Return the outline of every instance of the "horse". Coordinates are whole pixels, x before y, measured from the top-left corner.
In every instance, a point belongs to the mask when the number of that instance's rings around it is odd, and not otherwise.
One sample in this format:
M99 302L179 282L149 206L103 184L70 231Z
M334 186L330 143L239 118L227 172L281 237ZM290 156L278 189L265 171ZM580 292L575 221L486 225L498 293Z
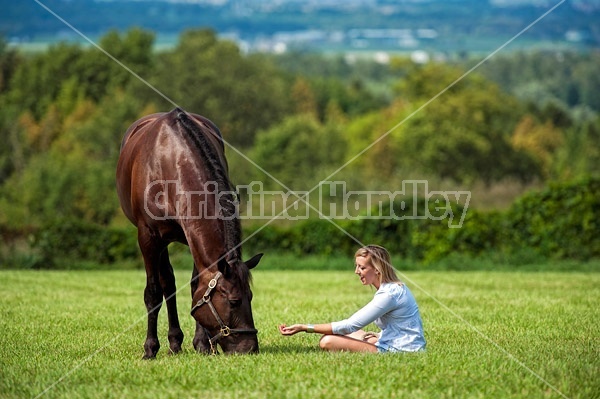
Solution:
M252 295L250 270L257 265L263 254L256 255L246 262L242 261L241 229L237 205L237 195L230 181L222 136L216 125L205 117L176 108L171 111L147 115L136 121L128 128L122 141L116 173L117 191L121 207L125 215L137 229L138 244L142 254L146 273L144 300L147 311L147 333L144 345L144 359L154 359L160 347L157 331L157 322L164 296L168 314L168 336L170 351L174 354L180 352L184 336L179 323L176 301L176 284L172 266L169 259L168 245L174 241L188 245L194 262L191 280L192 312L196 325L193 345L198 353L218 353L217 345L226 353L258 353L259 345L251 308Z

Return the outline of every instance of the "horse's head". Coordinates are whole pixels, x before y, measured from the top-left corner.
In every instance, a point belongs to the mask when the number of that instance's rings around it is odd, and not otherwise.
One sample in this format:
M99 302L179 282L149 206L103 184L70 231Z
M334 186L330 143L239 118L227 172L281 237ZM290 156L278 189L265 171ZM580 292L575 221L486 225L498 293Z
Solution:
M257 353L259 349L257 335L253 319L251 307L252 293L250 287L250 270L256 266L261 259L262 253L245 262L238 259L220 260L216 268L210 268L198 275L198 287L193 295L193 302L192 315L208 334L202 344L208 350L216 351L217 342L221 347L224 353Z

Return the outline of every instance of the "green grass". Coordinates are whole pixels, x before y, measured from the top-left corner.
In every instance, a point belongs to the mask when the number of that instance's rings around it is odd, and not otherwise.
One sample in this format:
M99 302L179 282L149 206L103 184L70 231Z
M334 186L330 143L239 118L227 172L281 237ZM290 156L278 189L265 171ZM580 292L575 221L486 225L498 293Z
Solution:
M600 397L599 273L440 272L434 271L407 272L404 278L420 304L428 342L427 352L417 354L379 355L322 352L317 349L318 334L304 334L283 338L275 327L282 322L323 322L344 318L371 298L374 290L361 286L351 271L274 271L257 269L254 274L254 312L262 352L255 356L202 356L192 350L193 321L188 314L190 303L188 282L191 270L177 270L179 311L186 337L182 354L169 356L165 307L161 313L159 332L163 347L154 361L141 361L146 322L142 296L145 280L144 271L0 271L0 398L32 398L41 394L45 398L282 398L563 398L587 398Z

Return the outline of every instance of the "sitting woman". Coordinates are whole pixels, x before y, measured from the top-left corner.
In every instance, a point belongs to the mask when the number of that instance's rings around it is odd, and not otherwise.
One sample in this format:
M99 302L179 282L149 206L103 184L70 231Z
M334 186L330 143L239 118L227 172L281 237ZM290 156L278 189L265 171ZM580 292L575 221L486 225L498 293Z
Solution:
M358 250L355 255L355 271L363 285L373 285L377 290L373 298L369 303L346 320L324 324L295 324L290 326L280 325L279 330L282 335L293 335L302 331L309 333L318 333L323 334L319 344L323 350L333 351L370 352L412 352L425 349L426 344L423 331L422 321L416 301L408 287L399 280L391 263L390 255L385 248L375 245L368 245ZM382 330L379 334L362 331L362 328L373 322Z

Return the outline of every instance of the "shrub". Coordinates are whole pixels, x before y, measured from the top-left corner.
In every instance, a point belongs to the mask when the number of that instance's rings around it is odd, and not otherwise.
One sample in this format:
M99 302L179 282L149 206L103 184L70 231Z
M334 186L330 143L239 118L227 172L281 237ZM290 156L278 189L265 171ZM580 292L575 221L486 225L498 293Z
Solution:
M474 257L489 251L499 249L501 242L503 220L501 214L497 212L479 212L475 210L468 210L461 228L450 228L446 225L438 223L425 222L418 225L412 235L413 258L427 262L437 261L455 253L459 253Z
M507 247L513 250L527 248L535 249L540 255L552 258L557 258L587 259L600 256L600 182L600 178L590 178L580 181L565 183L554 183L541 192L526 195L515 202L506 215L508 225L507 229L512 233L506 237Z
M59 260L90 260L102 263L110 263L121 260L139 258L139 253L135 231L130 228L111 228L87 222L77 219L61 219L48 222L33 234L32 248L39 252L40 259L37 268L54 267Z

